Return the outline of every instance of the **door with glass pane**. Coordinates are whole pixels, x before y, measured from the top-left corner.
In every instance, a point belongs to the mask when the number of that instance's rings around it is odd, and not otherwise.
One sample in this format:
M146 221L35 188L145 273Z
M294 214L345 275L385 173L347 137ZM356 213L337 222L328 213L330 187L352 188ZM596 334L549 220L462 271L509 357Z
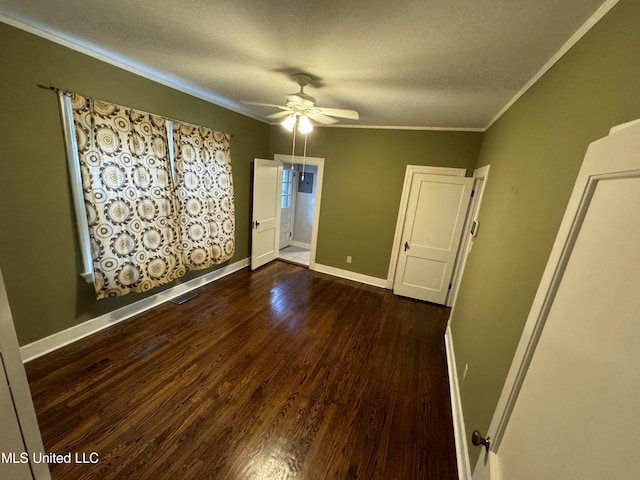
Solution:
M282 172L281 201L281 222L279 244L279 250L292 245L295 206L294 205L295 199L294 190L294 186L296 175L295 171L291 165L285 165Z

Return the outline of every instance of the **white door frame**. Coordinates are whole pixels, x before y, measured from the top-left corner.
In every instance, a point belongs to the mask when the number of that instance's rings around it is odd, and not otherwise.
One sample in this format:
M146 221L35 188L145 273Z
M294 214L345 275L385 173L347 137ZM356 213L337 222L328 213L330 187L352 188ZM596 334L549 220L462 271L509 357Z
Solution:
M473 176L474 182L473 187L474 197L472 200L463 231L463 236L460 247L458 257L455 264L451 283L452 287L447 298L446 305L450 306L454 306L456 301L459 288L464 272L467 260L472 248L474 239L478 232L478 221L481 205L489 174L490 164L474 170ZM475 226L473 235L471 235L471 229L475 221Z
M0 271L0 352L6 375L11 399L22 436L21 440L25 448L25 452L15 452L17 461L20 461L20 453L27 453L29 461L27 469L31 470L29 478L47 480L51 480L47 462L33 462L34 454L45 453L38 423L24 367L20 353L12 316L3 278Z
M396 268L400 251L402 235L407 211L409 195L414 174L422 174L445 175L463 177L466 175L466 170L461 168L438 167L414 165L407 165L404 180L393 243L389 267L386 284L386 288L391 289L395 280Z
M609 135L590 144L576 181L528 316L488 430L484 435L491 438L491 446L489 452L480 455L474 469L474 480L486 479L487 472L491 479L500 479L497 455L503 437L534 354L563 275L577 237L580 232L581 224L590 202L592 191L598 181L598 175L594 175L597 163L606 163L610 157L599 153L611 140L611 135L619 135L622 140L640 135L640 120L611 128ZM488 465L488 469L478 468L483 464ZM626 170L633 170L630 164ZM625 168L618 165L622 172Z
M315 198L314 213L312 228L312 234L310 252L310 258L309 269L314 271L316 265L315 261L316 257L318 229L320 213L322 187L324 168L324 158L314 157L293 156L289 154L275 154L274 159L283 163L298 164L307 164L317 166L317 172Z

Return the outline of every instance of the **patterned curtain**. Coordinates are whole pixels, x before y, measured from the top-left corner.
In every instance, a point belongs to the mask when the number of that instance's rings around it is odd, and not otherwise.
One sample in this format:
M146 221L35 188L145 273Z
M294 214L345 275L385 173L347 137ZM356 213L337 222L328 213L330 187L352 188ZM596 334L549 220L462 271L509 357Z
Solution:
M235 223L234 195L229 148L230 139L227 134L200 127L175 122L173 128L174 151L177 176L177 199L183 262L189 270L203 269L230 259L234 251L235 245L234 237Z
M177 220L176 202L172 180L165 120L160 117L72 94L73 113L90 237L94 271L94 284L97 298L123 295L132 292L143 292L182 276L186 272L180 241L180 227Z

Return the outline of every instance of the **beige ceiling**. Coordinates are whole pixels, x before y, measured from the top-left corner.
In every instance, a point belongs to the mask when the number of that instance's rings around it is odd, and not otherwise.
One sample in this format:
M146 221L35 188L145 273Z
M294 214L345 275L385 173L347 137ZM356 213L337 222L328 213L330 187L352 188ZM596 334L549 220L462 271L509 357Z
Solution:
M614 0L400 0L321 1L297 0L134 0L122 1L92 0L0 0L0 20L34 31L131 70L261 120L276 110L252 105L246 102L283 103L287 94L298 90L290 75L301 70L318 79L306 92L316 97L318 106L355 109L360 112L360 122L340 121L344 125L426 128L484 129L593 15L610 7Z

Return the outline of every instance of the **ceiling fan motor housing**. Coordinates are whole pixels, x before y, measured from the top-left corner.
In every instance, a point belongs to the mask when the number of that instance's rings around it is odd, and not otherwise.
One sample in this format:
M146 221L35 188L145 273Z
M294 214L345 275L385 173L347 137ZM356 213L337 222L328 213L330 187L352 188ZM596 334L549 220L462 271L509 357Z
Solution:
M311 96L304 93L294 93L287 95L286 105L290 108L297 111L305 111L315 106L315 98Z

